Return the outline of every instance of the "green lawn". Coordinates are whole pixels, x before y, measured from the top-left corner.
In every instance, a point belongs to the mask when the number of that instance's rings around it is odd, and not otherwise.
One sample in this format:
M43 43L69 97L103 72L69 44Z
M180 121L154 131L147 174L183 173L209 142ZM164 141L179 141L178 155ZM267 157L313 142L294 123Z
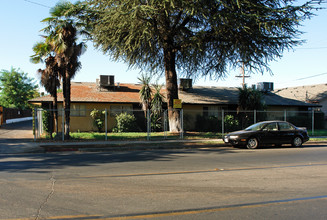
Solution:
M107 133L107 140L147 140L147 132L129 132L127 133ZM105 140L105 133L93 132L71 132L70 135L72 140ZM207 140L221 138L221 133L211 132L186 132L182 135L184 139L209 139ZM150 140L161 140L165 139L165 132L152 132L150 136ZM314 137L311 133L311 131L308 131L311 138L311 140L316 140L315 136L327 136L327 130L315 130L314 135ZM174 133L166 132L166 139L180 139L180 133ZM49 137L44 137L41 139L49 139ZM319 140L323 140L320 137ZM327 138L323 139L327 141Z
M314 135L312 135L312 130L308 130L309 136L327 136L327 129L323 129L325 130L314 130Z

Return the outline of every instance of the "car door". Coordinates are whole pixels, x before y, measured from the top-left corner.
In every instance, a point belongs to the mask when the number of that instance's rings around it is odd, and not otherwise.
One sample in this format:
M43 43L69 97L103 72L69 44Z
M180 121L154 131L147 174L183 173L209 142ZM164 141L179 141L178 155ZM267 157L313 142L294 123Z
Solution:
M279 131L279 135L280 143L283 144L287 144L291 143L293 138L294 138L295 134L295 129L292 125L287 122L278 122Z
M261 143L266 144L276 144L276 140L278 139L278 132L279 134L277 122L272 122L268 124L262 129L261 139Z

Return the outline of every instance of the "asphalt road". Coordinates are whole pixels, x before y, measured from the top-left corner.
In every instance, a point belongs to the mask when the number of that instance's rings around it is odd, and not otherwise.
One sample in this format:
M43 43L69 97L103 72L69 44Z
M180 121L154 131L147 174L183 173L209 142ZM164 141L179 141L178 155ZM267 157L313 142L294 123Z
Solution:
M228 148L218 149L171 150L149 151L83 153L73 152L38 154L0 155L0 219L156 219L327 219L327 145L300 148L273 148L253 150Z

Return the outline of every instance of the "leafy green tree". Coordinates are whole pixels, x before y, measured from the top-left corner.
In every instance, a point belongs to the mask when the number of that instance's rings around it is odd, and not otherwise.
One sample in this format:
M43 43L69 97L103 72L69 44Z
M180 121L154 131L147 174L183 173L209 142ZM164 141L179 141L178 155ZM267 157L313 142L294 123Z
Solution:
M0 70L0 85L1 89L0 94L0 105L5 107L12 108L25 109L29 108L28 100L36 97L37 89L38 87L33 80L26 75L28 74L12 67L10 71L6 70Z
M78 35L82 33L79 24L74 20L76 19L70 17L66 12L68 8L72 7L72 3L66 2L60 2L54 7L50 11L51 16L43 20L48 26L42 30L47 34L46 43L50 45L53 50L56 54L56 61L58 65L61 69L61 74L63 85L63 92L64 100L63 105L65 112L65 136L67 140L69 138L70 124L70 110L71 88L71 79L75 76L76 72L81 68L81 64L78 60L80 56L84 51L86 47L83 42L77 44L77 39Z
M143 70L165 74L170 131L181 131L179 112L173 109L173 100L178 98L177 73L192 77L203 76L215 79L223 77L228 73L229 69L237 66L238 61L244 63L247 68L263 73L265 70L269 70L268 62L282 56L283 52L303 42L297 38L301 33L297 28L304 20L313 16L312 12L321 1L312 0L298 6L294 0L261 0L257 1L243 0L200 0L196 1L168 0L138 0L128 1L106 0L86 0L72 9L85 24L92 27L92 38L96 46L116 60L122 60Z

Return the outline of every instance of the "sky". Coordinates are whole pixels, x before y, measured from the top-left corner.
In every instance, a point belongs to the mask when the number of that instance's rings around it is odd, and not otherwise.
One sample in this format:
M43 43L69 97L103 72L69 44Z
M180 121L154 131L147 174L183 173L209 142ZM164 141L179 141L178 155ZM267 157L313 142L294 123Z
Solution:
M1 29L0 40L0 70L9 70L13 67L26 73L38 83L40 81L37 72L38 68L44 68L44 64L34 64L30 62L30 57L33 53L32 49L34 44L42 40L40 30L46 26L40 21L49 16L49 11L59 0L0 0L0 25ZM327 83L327 8L314 13L318 15L309 20L305 21L299 29L304 32L300 39L306 40L306 43L297 47L290 51L285 51L282 58L269 63L273 76L268 73L261 74L246 72L250 77L246 79L246 84L251 85L261 82L273 82L275 90L280 88ZM76 75L73 81L78 82L95 82L99 75L115 75L115 82L126 83L138 83L138 79L141 69L129 69L128 64L121 62L112 61L109 57L93 47L89 41L87 51L79 58L82 64L82 68ZM204 86L241 87L242 78L235 77L240 74L240 69L230 71L226 78L214 81L207 78L200 78L195 81L193 85ZM164 83L164 76L159 77L159 83ZM322 6L327 7L327 3Z

